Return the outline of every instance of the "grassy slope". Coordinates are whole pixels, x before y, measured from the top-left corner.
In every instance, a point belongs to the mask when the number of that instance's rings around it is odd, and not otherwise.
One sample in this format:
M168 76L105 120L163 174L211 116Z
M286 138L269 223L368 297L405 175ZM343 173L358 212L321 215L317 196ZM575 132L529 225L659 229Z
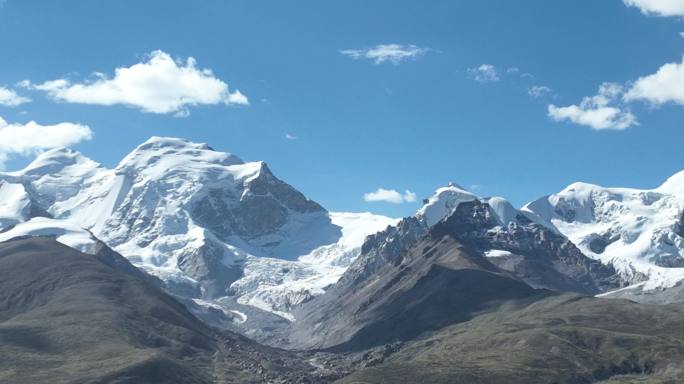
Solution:
M675 383L684 381L684 306L648 306L620 300L609 300L563 295L547 297L529 304L503 307L497 312L480 316L468 322L445 328L422 340L413 342L379 366L361 370L340 381L344 383L385 383L408 382L451 383L523 383L527 384L544 383Z
M190 314L181 304L155 287L120 268L109 266L89 255L83 254L49 239L26 239L0 244L0 380L3 384L20 383L211 383L287 382L308 376L309 367L290 354L260 346L237 335L220 333L204 325Z

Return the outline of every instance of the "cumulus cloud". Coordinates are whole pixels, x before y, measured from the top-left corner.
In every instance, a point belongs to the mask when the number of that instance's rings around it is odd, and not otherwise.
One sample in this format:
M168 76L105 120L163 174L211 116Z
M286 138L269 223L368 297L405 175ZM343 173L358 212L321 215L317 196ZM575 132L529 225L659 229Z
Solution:
M62 146L72 145L85 140L90 140L94 134L88 126L84 125L66 122L60 123L53 125L42 125L32 121L25 124L13 123L7 123L4 119L0 118L0 169L4 169L4 164L11 155L28 155L39 151Z
M23 97L19 95L13 90L2 87L0 87L0 106L13 107L18 106L22 104L27 103L31 101L29 98Z
M548 106L548 113L549 117L556 121L568 121L578 124L588 126L596 130L623 130L633 125L638 125L637 119L625 106L620 104L620 98L625 91L621 85L613 83L603 83L600 87L597 95L583 98L579 105L572 105L564 107L558 107L552 104Z
M624 2L627 6L636 7L640 9L642 13L649 15L664 16L684 16L684 1L680 0L624 0Z
M29 81L23 81L20 85L32 89L43 91L56 100L72 103L104 105L125 105L141 109L146 112L161 114L173 113L180 118L188 115L188 107L202 104L209 105L221 104L230 105L249 105L248 98L237 90L231 92L225 82L215 77L211 70L198 68L195 58L190 57L183 61L174 60L170 55L160 50L149 53L145 61L126 67L116 68L113 78L101 73L94 73L95 80L73 83L67 79L57 79L38 84L34 84Z
M684 105L684 57L681 63L669 63L660 67L656 73L640 78L633 83L631 87L625 95L625 100L630 101L637 100L641 100L649 102L655 105L660 105L668 103L672 103Z
M350 49L340 50L339 52L344 55L356 59L366 59L374 61L375 64L381 64L387 62L397 65L406 60L414 60L419 58L429 51L429 49L420 47L413 45L389 44L381 44L374 47L366 49Z
M551 88L546 86L540 85L534 85L528 89L528 95L534 98L542 98L548 96L553 92Z
M500 80L500 78L496 67L490 64L483 64L474 68L470 68L467 70L470 77L475 80L479 82L485 83L496 82Z
M384 202L396 204L400 204L406 202L415 202L417 197L415 193L407 190L402 194L394 189L390 189L378 188L376 191L364 194L363 199L367 202Z

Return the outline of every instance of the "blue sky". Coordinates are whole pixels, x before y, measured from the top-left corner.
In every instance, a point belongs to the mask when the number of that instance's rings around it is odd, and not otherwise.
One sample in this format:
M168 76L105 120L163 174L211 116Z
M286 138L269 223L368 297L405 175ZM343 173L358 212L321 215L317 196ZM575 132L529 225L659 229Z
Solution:
M654 187L684 167L684 68L683 7L680 0L635 0L575 1L344 1L334 2L308 1L60 1L6 0L0 10L0 126L14 128L12 140L0 138L0 161L5 154L5 170L17 169L28 162L32 154L62 140L97 161L111 167L134 147L153 135L185 137L236 154L246 160L265 160L276 174L331 210L370 211L396 216L410 215L434 189L453 181L483 196L500 195L519 205L579 180L610 186ZM161 87L142 100L117 88L115 69L150 63L154 56L196 73L197 81L180 90ZM400 192L394 203L364 201L363 196L380 188ZM31 129L27 122L35 120L45 141L15 139ZM418 202L406 201L406 189L416 194ZM139 78L134 91L151 83ZM90 135L78 130L87 125Z

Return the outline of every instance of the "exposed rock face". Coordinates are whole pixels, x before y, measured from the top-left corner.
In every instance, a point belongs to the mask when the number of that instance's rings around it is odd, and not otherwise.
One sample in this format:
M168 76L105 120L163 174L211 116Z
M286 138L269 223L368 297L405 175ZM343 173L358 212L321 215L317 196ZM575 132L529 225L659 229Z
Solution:
M587 257L566 238L540 225L534 223L521 215L513 222L504 227L499 225L489 205L478 201L462 203L451 216L432 229L439 233L450 233L465 244L484 253L492 250L501 251L495 256L488 258L491 262L512 273L534 287L564 292L569 291L590 294L596 294L618 287L620 283L613 268Z
M395 226L390 226L385 230L372 235L368 236L361 249L361 254L355 263L353 263L340 279L338 286L350 287L363 281L371 277L378 271L387 265L397 265L400 263L404 253L416 242L427 233L428 227L418 219L414 217L407 217L402 220Z
M191 203L191 211L193 219L199 224L215 233L221 240L228 241L233 235L249 240L272 234L287 223L290 211L303 214L310 213L324 213L325 209L315 202L308 199L298 191L276 178L264 163L262 163L257 175L245 181L243 191L237 196L233 190L224 187L212 188ZM273 246L278 244L265 244Z

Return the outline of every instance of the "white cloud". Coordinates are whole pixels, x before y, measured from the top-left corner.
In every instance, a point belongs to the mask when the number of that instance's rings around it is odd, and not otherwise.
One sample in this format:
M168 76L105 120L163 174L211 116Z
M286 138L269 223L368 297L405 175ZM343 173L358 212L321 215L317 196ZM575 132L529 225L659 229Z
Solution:
M680 35L683 39L684 37L684 32L680 32Z
M684 105L684 57L681 63L669 63L660 67L656 73L640 78L634 82L625 96L626 101L643 100L658 105L669 103Z
M475 80L479 82L486 83L499 81L500 79L499 75L495 66L488 64L483 64L474 68L470 68L467 70L469 75Z
M7 123L4 119L0 118L0 170L11 155L27 155L39 151L56 147L72 145L85 140L90 140L94 134L88 126L84 125L66 122L60 123L53 125L41 125L33 121L23 124L12 123L12 124Z
M406 190L403 197L405 202L415 202L417 198L417 197L416 193L412 192L413 191Z
M23 81L20 85L32 89L44 91L56 100L74 103L104 105L114 105L119 104L139 108L146 112L162 114L173 113L180 117L188 115L187 107L202 104L248 105L249 101L238 89L230 93L228 84L214 76L211 70L198 68L195 59L190 57L184 61L176 61L168 53L158 50L151 53L146 60L128 67L120 67L115 69L114 77L110 78L100 73L94 73L95 79L81 83L72 83L66 79L57 79L34 85L29 81Z
M297 138L297 137L289 133L285 133L285 138L288 140L296 140Z
M355 59L366 59L374 61L377 64L381 64L387 62L397 65L404 61L411 59L414 60L422 56L429 51L429 49L420 47L413 45L389 44L382 44L371 48L365 49L348 49L338 51L342 54Z
M363 199L367 202L384 202L396 204L400 204L406 202L416 202L416 194L408 190L407 189L403 195L399 192L393 189L378 188L376 191L364 194Z
M535 98L540 98L545 97L551 94L553 90L549 87L541 85L534 85L528 89L528 95Z
M1 87L0 88L0 105L8 107L13 107L18 106L22 104L32 101L28 98L20 96L13 90Z
M597 95L590 97L585 97L579 105L572 105L564 107L558 107L552 104L548 106L548 114L554 121L568 121L578 124L588 126L596 130L623 130L633 125L638 125L637 118L628 110L624 110L625 107L619 104L619 100L624 91L621 85L613 83L603 83L600 87Z
M642 13L649 15L666 16L684 16L684 1L680 0L624 0L624 3L628 6L636 7L640 9Z

